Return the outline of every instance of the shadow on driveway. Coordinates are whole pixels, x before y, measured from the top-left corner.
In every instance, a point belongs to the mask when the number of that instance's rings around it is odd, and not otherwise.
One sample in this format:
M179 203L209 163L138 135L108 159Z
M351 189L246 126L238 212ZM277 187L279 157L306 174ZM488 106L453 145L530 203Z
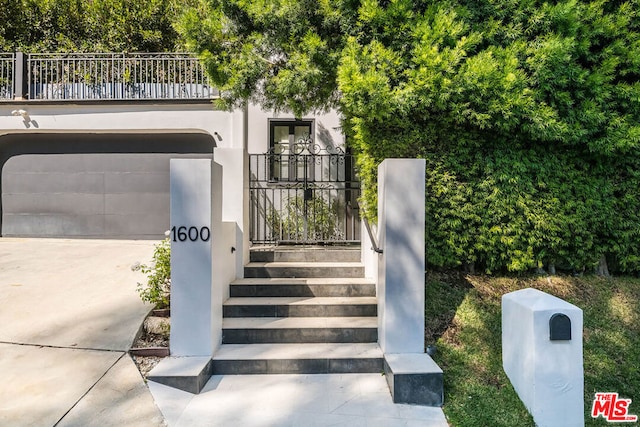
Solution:
M142 303L136 292L136 284L144 280L143 274L130 270L136 262L148 263L153 253L153 241L135 241L2 238L0 244L0 369L3 385L0 389L0 425L45 426L137 425L144 426L163 425L163 420L142 378L127 353L143 320L151 307Z

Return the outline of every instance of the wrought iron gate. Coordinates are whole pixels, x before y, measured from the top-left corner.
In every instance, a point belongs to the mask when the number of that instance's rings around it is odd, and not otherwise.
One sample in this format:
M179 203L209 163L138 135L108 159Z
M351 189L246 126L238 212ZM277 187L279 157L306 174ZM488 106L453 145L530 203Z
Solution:
M360 184L355 177L353 157L339 148L321 149L318 145L311 142L298 142L284 153L282 147L274 149L267 153L250 155L250 236L252 243L295 243L316 244L360 242L360 220L357 200L360 194Z

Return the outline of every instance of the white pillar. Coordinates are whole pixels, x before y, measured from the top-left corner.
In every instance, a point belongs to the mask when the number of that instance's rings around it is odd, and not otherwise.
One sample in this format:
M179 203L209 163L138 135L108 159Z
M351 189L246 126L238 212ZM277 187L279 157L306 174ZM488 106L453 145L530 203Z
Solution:
M533 417L536 425L543 427L584 427L584 399L582 338L583 328L583 314L581 309L563 300L535 289L530 288L509 293L502 296L502 345L503 367L520 398ZM563 332L552 334L551 330ZM558 329L558 315L561 321Z
M384 354L405 353L424 353L425 299L425 161L418 159L386 159L378 167L378 234L383 252L380 256L378 266L378 303L379 343Z
M240 256L235 257L236 262L235 267L235 277L242 278L244 273L244 266L248 259L249 250L248 241L245 237L248 233L248 220L244 217L248 215L248 194L245 194L245 186L248 190L248 184L246 184L249 175L247 171L248 163L248 158L244 149L240 148L215 148L214 151L215 162L221 165L224 169L224 173L222 179L223 193L222 206L222 221L229 222L236 224L234 231L237 235L234 239L234 246Z
M214 339L214 296L212 290L212 242L215 237L212 227L212 161L207 159L171 159L170 164L171 220L171 273L172 277L170 351L173 356L211 356L217 343Z

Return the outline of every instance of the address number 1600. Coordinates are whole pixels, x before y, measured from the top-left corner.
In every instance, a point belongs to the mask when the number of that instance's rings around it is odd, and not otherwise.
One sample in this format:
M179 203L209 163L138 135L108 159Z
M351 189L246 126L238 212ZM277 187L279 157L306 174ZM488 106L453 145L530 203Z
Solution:
M170 231L172 241L177 242L177 241L184 242L188 240L193 242L200 241L208 242L211 236L211 232L209 228L205 226L200 228L192 226L192 227L181 226L179 227L173 226Z

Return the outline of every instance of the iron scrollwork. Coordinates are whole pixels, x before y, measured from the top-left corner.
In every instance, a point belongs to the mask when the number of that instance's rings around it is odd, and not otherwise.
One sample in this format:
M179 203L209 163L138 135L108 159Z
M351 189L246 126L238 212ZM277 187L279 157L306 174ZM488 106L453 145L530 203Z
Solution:
M296 142L291 145L289 155L310 155L312 156L325 154L334 155L344 155L345 153L342 147L337 147L331 144L323 147L316 143L309 137L301 137ZM280 155L284 154L286 144L278 144L275 146L270 148L267 154Z

